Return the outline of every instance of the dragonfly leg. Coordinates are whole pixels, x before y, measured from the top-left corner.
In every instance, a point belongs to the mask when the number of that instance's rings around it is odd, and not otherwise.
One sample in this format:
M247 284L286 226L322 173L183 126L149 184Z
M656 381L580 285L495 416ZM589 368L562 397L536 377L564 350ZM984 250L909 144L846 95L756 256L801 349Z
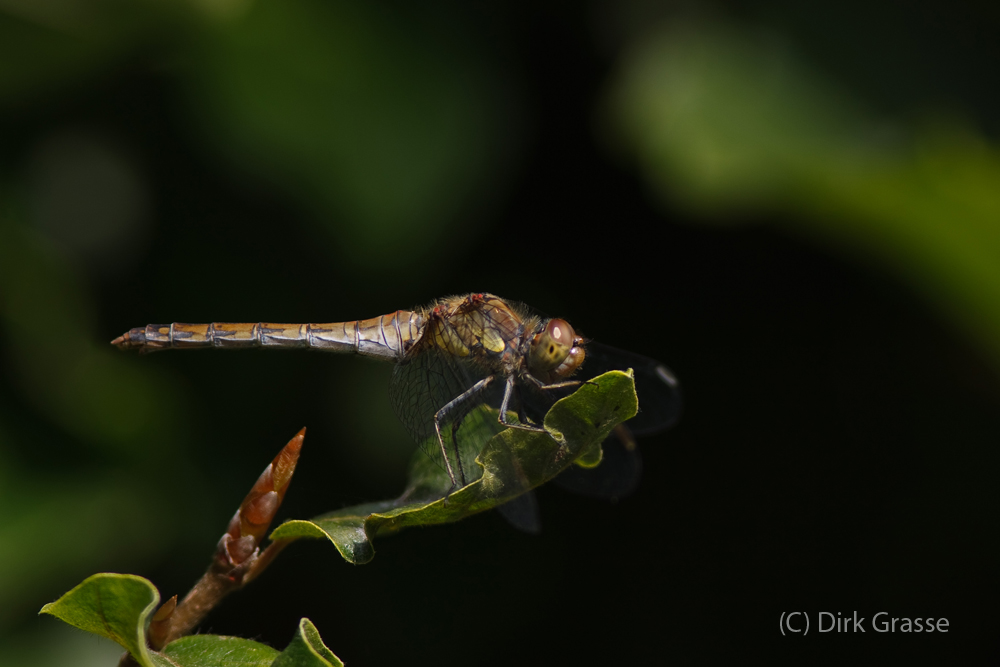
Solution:
M464 412L454 420L453 420L451 428L451 440L452 446L459 470L459 477L461 481L461 486L465 486L466 480L465 482L464 468L461 460L460 451L458 444L457 434L467 413Z
M524 423L508 421L507 414L509 403L515 389L515 377L512 375L507 378L504 395L502 400L499 417L499 422L507 427L514 428L536 432L546 432L544 428Z
M577 387L587 383L597 387L596 383L589 381L577 381L567 381L551 384L543 384L539 386L539 389L546 390L551 390L572 387Z
M535 425L535 422L528 417L524 409L523 405L518 407L518 418L520 423L530 425Z
M437 411L434 416L434 426L451 484L445 495L445 500L456 487L457 482L441 432L441 422L455 409L489 386L496 376L489 376L481 380ZM460 451L456 437L457 429L453 424L452 437L452 444L459 471L462 486L465 486L465 477L460 455ZM464 417L464 413L459 419L459 424Z
M630 430L623 424L619 424L611 431L616 435L626 451L633 451L636 449L637 445L634 437Z
M531 381L539 390L551 390L563 388L576 387L586 384L597 386L597 383L587 380L573 380L550 384L545 384L540 380L529 374L525 374L525 377Z

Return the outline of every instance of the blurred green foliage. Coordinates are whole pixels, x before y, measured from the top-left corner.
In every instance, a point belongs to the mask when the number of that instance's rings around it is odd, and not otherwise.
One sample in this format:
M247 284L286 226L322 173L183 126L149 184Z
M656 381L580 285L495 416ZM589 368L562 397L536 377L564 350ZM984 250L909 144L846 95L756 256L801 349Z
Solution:
M948 318L960 321L1000 360L1000 150L966 122L952 118L913 121L881 118L802 61L778 35L761 30L703 21L673 24L648 32L626 54L611 103L627 147L636 154L652 188L671 205L681 203L719 221L735 222L763 212L774 216L790 229L812 234L873 256L934 300Z
M477 210L473 203L491 195L503 179L517 145L518 113L506 74L479 42L464 32L464 16L412 8L314 0L191 0L187 3L129 2L102 0L36 2L13 0L5 4L10 14L0 16L0 105L13 109L89 81L145 49L178 77L190 130L247 178L279 186L300 200L328 230L335 259L360 267L379 259L390 278L439 253L441 236L456 234L461 217Z
M0 320L5 326L12 368L18 371L21 387L36 407L69 432L84 440L118 455L130 454L135 440L142 439L159 447L170 448L177 435L173 424L154 406L171 408L171 388L168 381L134 367L102 341L96 340L93 322L93 304L81 288L77 278L43 236L31 232L10 220L1 220L0 225Z
M440 236L453 234L469 199L490 190L503 169L509 144L502 139L512 122L500 73L488 64L480 48L445 17L422 8L399 6L391 13L373 4L311 0L271 1L256 2L237 17L206 29L184 67L184 75L191 79L192 118L201 123L205 138L238 167L284 187L315 211L337 241L338 259L362 266L379 259L389 274L434 259Z
M0 625L17 619L41 586L49 583L52 575L82 574L104 562L154 555L175 537L176 515L164 498L149 495L142 479L151 467L184 465L178 445L180 410L169 420L153 406L172 406L170 380L134 368L94 338L92 304L71 267L61 262L45 238L6 217L0 219L0 318L4 335L4 360L8 379L21 391L24 400L82 448L91 448L96 459L107 457L130 470L71 464L80 458L72 455L64 462L52 460L43 470L18 469L14 452L53 449L51 434L33 431L9 408L0 412L0 456L6 457L1 494L0 542L18 546L0 553L0 597L7 603L0 608ZM126 525L131 539L118 539Z

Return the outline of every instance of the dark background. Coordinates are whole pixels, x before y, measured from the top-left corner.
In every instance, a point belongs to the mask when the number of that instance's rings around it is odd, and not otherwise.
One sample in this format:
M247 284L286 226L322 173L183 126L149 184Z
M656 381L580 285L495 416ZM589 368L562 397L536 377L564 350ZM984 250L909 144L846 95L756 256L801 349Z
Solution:
M264 58L271 33L293 46L311 25L266 15L275 4L263 1L217 15L193 4L188 13L96 3L87 16L2 15L6 57L29 56L22 81L5 69L2 135L3 201L0 450L6 573L0 575L0 662L7 664L108 664L104 648L33 612L96 571L122 571L149 577L165 597L184 593L200 574L238 501L277 450L304 424L309 430L299 468L279 518L298 518L399 493L412 447L390 413L386 385L390 368L365 360L299 353L173 353L140 358L116 354L103 342L134 326L163 321L324 321L369 317L450 294L486 290L565 318L586 336L663 360L681 378L686 406L676 429L640 442L646 469L637 493L614 504L541 487L542 534L523 535L493 513L379 540L371 564L351 567L321 541L295 544L253 585L227 599L201 629L285 646L303 615L347 664L686 663L759 656L812 662L996 656L998 367L981 298L952 299L963 287L891 248L908 246L905 233L829 232L846 213L833 205L819 234L806 220L837 193L812 194L815 205L736 204L721 213L689 196L662 197L635 143L618 139L607 101L649 25L719 25L780 35L797 57L910 137L913 117L943 108L968 120L985 152L995 157L998 12L984 5L944 3L723 3L695 13L676 6L527 4L472 9L436 2L418 17L396 2L336 10L370 28L350 34L375 42L352 81L388 76L359 110L327 122L322 110L351 104L351 95L310 106L319 79L280 69L295 62L351 69L305 49L289 62ZM441 140L459 154L431 203L394 182L433 164L360 167L370 150L396 156L394 132L419 134L436 87L408 86L393 64L427 48L427 72L468 69L458 89L475 100L434 126L444 134L478 113L468 133ZM794 610L864 616L868 633L781 637L779 615ZM869 619L880 610L897 617L946 617L948 635L874 635ZM224 86L273 63L274 73L246 84L260 99L292 101L242 116ZM121 228L105 233L85 213L117 198L135 202ZM106 194L87 184L106 159L126 171ZM400 148L401 160L439 147L432 133ZM301 119L280 116L296 109L295 81L307 92ZM944 228L959 224L946 206L934 220ZM379 213L379 187L400 205ZM341 134L359 143L329 158ZM69 202L66 213L47 209L49 199ZM985 192L1000 185L984 167ZM321 191L339 177L347 190ZM302 12L327 12L301 0Z

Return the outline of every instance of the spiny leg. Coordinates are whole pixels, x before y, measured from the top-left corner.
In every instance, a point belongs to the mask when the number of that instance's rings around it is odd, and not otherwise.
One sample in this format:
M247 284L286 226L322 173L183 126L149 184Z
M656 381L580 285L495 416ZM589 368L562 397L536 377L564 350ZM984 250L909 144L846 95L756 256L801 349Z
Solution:
M434 426L451 484L445 495L445 501L457 485L456 479L441 432L440 422L454 409L485 389L494 380L495 376L489 376L481 380L437 411L434 416ZM465 486L465 481L458 444L454 437L455 432L453 430L453 442L456 458L458 462L462 485Z
M515 389L515 377L512 375L507 378L505 390L498 421L505 426L536 432L545 432L544 428L532 424L524 413L523 405L519 406L518 411L520 423L508 421L507 416L508 405ZM550 384L545 384L529 374L525 376L541 390L552 390L580 386L585 384L598 385L590 381L573 380Z
M499 422L507 427L514 428L536 432L546 432L544 428L524 423L514 422L508 421L507 414L509 403L515 389L515 376L511 375L507 379L503 398L500 409Z
M457 419L452 422L451 431L451 438L452 445L459 470L459 475L461 482L461 486L465 487L466 481L465 482L464 468L461 458L460 449L458 443L457 434L464 420L464 418L468 413L464 411Z
M566 381L558 383L548 384L542 384L539 388L543 390L549 390L572 387L577 387L585 384L589 384L595 386L599 386L595 383L590 381L578 381Z
M589 384L594 386L598 386L597 383L587 380L573 380L550 384L545 384L533 376L527 374L527 376L536 386L539 390L551 390L563 388L576 387L580 386L584 384Z

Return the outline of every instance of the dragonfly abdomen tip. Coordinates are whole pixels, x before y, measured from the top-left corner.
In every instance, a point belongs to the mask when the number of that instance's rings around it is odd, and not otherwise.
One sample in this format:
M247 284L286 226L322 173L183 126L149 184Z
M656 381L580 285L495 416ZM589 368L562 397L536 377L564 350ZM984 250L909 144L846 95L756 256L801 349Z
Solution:
M146 342L144 329L133 329L119 336L110 342L111 344L122 350L137 348L142 348Z

